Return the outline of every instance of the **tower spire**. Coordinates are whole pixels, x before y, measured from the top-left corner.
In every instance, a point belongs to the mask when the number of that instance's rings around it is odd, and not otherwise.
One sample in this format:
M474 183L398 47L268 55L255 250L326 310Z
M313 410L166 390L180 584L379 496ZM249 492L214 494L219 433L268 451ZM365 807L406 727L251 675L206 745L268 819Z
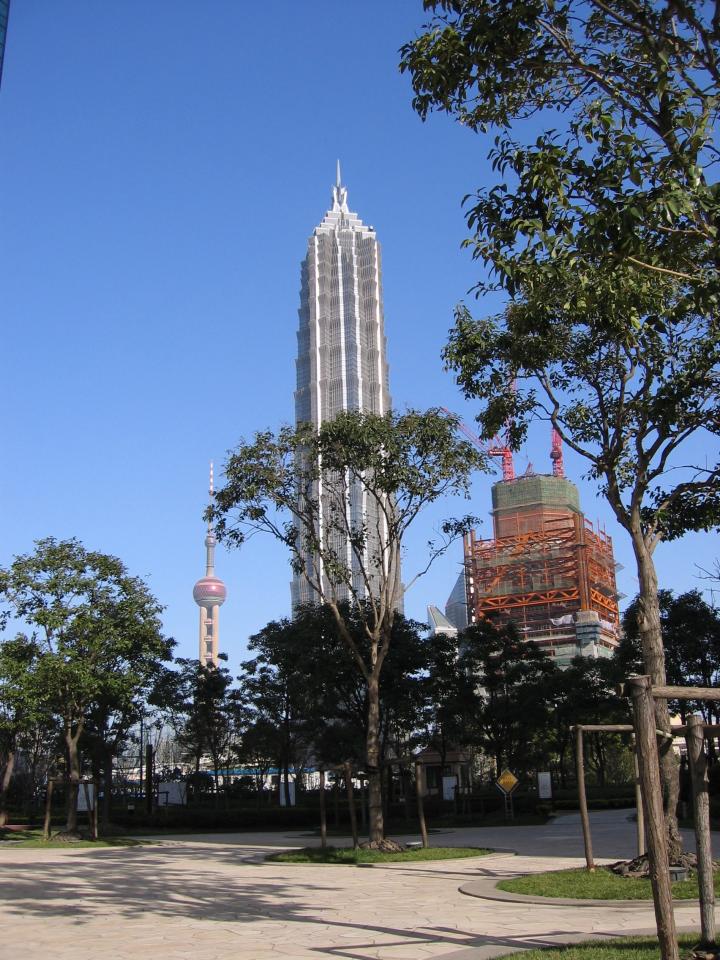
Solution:
M212 525L212 520L208 518L207 535L205 540L206 550L206 576L214 576L214 567L215 559L214 559L216 539ZM212 505L214 494L214 480L213 461L210 461L209 478L209 504Z
M349 212L347 204L347 188L342 185L340 161L339 158L336 162L336 182L332 189L333 210L345 213Z

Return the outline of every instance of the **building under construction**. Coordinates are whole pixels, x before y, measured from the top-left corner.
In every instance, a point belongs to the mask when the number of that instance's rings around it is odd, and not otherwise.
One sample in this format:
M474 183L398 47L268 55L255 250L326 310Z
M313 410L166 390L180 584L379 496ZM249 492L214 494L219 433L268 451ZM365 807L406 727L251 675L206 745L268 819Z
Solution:
M493 539L479 540L472 531L464 541L464 582L469 622L486 618L502 626L513 620L522 636L541 645L558 663L566 663L575 656L610 656L619 640L619 617L612 538L586 520L580 508L578 488L563 475L561 454L554 437L553 446L553 475L528 474L514 479L511 469L504 471L505 479L492 485Z

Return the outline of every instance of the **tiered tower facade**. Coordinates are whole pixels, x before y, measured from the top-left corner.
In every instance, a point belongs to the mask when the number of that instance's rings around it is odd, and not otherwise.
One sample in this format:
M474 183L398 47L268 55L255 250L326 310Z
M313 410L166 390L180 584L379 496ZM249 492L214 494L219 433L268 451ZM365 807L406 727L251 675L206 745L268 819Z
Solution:
M332 191L332 206L309 239L306 257L302 263L298 337L297 384L295 395L296 423L320 424L347 410L385 414L391 409L383 314L380 247L373 226L367 226L347 205L347 189L342 185L339 162L336 181ZM368 549L373 550L373 538L382 537L384 519L376 515L372 503L364 501L360 486L350 492L351 522L364 525L368 531ZM293 608L316 599L304 576L296 573L291 586ZM353 587L357 597L363 594L362 580L348 543L338 542L331 545L341 555L346 551L348 567L353 570ZM308 556L304 560L313 579L324 576L319 558ZM325 506L319 496L321 514Z

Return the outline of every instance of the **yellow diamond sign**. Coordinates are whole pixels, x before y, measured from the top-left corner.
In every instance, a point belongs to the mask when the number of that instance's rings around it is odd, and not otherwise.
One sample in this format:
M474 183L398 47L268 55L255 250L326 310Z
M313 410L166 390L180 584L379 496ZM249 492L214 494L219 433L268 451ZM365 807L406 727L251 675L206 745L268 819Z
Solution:
M508 794L512 793L517 786L519 782L518 778L510 770L506 768L502 772L496 781L497 786L505 793Z

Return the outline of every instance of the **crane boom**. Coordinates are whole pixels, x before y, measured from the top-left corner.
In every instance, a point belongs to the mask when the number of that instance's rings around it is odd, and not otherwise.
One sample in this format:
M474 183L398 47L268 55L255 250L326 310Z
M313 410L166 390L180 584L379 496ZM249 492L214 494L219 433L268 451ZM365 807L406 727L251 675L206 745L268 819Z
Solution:
M455 419L458 429L476 446L490 456L501 458L503 481L515 479L514 465L512 453L508 445L502 443L499 437L495 436L490 443L485 443L456 415L446 408L440 408Z

